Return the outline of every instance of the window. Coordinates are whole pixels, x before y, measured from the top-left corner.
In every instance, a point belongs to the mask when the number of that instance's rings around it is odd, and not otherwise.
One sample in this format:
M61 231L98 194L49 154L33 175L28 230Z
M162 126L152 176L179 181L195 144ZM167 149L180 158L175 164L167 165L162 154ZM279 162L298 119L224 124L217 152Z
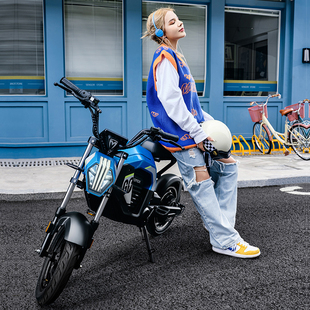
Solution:
M263 96L277 92L278 70L279 24L280 20L280 15L279 11L244 9L226 8L225 17L225 39L224 96Z
M205 73L206 63L206 6L190 5L178 5L156 2L143 2L142 12L143 28L144 33L146 30L146 22L150 13L161 7L170 7L174 9L176 14L183 23L187 35L179 41L180 52L184 55L191 69L191 73L195 80L198 95L203 95L205 86L205 80L206 72ZM148 38L144 38L143 41L143 94L146 95L146 87L148 75L153 57L153 55L159 44Z
M122 0L64 0L65 22L65 57L66 77L79 87L86 90L90 91L94 94L105 95L123 95L123 41Z
M43 7L42 0L1 0L0 3L0 95L45 95L44 55L43 17Z

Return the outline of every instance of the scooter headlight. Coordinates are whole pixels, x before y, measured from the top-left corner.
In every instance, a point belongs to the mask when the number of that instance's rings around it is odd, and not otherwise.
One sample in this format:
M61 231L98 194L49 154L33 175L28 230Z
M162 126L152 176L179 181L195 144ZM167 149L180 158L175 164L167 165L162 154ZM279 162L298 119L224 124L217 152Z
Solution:
M87 187L89 192L94 194L98 196L102 195L106 189L112 185L114 181L114 177L112 171L110 167L111 165L111 161L106 158L101 157L99 163L95 163L90 167L88 168L87 173Z

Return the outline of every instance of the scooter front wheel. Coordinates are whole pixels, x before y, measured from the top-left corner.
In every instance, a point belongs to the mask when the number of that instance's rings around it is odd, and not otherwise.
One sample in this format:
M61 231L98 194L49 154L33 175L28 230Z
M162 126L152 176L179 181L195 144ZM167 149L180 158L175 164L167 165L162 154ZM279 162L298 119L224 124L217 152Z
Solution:
M39 305L44 306L49 304L56 300L65 287L74 268L81 252L81 247L75 244L69 242L64 239L64 228L62 227L55 235L48 253L48 255L45 259L37 283L35 295Z
M155 212L153 212L149 218L146 227L149 233L153 236L158 236L166 232L169 227L174 219L176 215L170 215L164 216L160 215ZM175 186L171 185L165 191L161 196L161 203L162 205L173 206L177 204L179 202L177 196L178 198L178 190Z

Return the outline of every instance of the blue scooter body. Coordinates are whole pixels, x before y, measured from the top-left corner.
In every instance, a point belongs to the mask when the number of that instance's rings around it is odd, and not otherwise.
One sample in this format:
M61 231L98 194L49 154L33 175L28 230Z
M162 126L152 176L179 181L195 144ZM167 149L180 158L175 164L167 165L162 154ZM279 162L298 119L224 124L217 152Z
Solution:
M112 158L98 151L93 154L86 159L84 172L86 179L86 192L87 192L100 198L116 181L116 167L119 159L116 157ZM130 165L136 170L140 169L150 174L152 180L149 184L145 185L148 190L154 190L156 183L156 166L151 152L142 147L140 145L126 150L128 157L125 162L125 165ZM94 178L93 174L98 174L98 170L103 160L107 161L105 169L108 172L102 172L102 179L97 178L97 183L101 182L101 184L96 186L101 190L96 190L90 185L94 182ZM129 184L134 176L131 170L129 174L124 176L124 181L121 188L128 192ZM107 184L103 184L108 175L109 177Z

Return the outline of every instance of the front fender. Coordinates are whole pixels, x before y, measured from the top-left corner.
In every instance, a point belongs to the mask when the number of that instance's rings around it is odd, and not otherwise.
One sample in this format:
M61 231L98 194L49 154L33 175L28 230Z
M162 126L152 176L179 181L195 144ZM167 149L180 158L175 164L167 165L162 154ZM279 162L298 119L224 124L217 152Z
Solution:
M72 243L79 245L83 247L89 248L91 243L93 234L94 234L94 230L89 222L85 216L80 213L76 212L68 212L60 217L58 226L65 226L65 234L64 239Z
M164 193L169 186L174 185L178 190L178 195L177 200L179 201L180 199L181 191L183 187L183 183L181 178L179 176L172 174L166 174L161 176L157 183L156 189L155 191L160 195Z

